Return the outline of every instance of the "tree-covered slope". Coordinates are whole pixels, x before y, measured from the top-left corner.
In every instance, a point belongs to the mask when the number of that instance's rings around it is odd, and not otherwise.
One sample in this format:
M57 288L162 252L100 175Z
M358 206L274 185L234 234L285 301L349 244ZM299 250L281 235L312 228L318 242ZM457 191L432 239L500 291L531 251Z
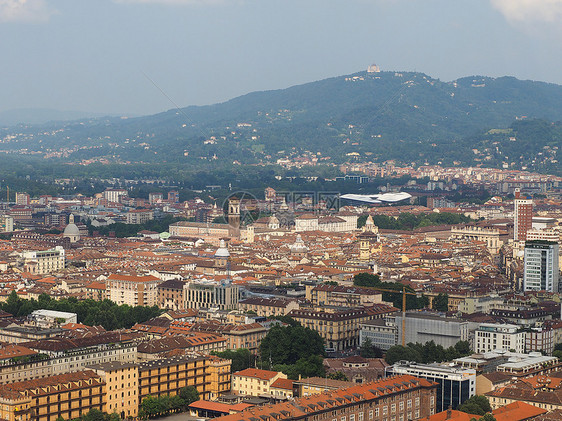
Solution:
M562 86L532 81L522 81L511 77L493 78L477 76L464 78L451 82L443 82L420 73L404 72L359 73L332 78L280 90L251 93L220 104L200 107L193 106L138 118L106 118L33 126L19 126L0 129L0 150L33 153L72 162L102 158L114 162L159 162L200 164L205 161L220 160L249 163L271 161L304 151L319 152L337 162L349 159L395 159L405 162L450 164L469 161L473 142L486 142L482 135L492 129L508 128L514 120L524 117L528 119L562 120ZM488 163L501 163L497 157L486 158ZM533 138L538 145L542 144L541 138Z

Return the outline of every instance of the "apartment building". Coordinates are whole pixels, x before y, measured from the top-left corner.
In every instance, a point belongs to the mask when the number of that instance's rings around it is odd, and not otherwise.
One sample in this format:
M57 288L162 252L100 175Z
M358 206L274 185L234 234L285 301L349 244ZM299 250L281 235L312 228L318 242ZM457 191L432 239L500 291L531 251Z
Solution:
M13 232L14 228L14 220L12 216L6 215L0 215L0 232Z
M78 418L93 409L106 411L104 399L104 390L105 384L102 378L93 371L87 370L79 372L52 376L45 379L23 381L0 386L0 398L3 413L7 416L3 419L17 421L55 421L60 418L67 420Z
M232 361L230 360L211 355L209 357L209 362L208 371L210 375L210 399L216 399L222 395L230 392L231 386L231 367Z
M144 209L133 209L125 214L127 224L144 224L150 220L154 219L154 214L152 210Z
M482 323L475 331L474 344L473 348L476 353L484 353L497 350L507 350L519 353L525 353L525 332L520 330L519 326L511 324L500 324Z
M247 312L252 311L256 313L256 315L263 317L279 316L286 315L292 310L300 308L298 301L284 298L274 298L252 297L239 301L239 309Z
M135 418L138 414L138 410L140 402L138 396L138 365L135 363L109 362L108 363L96 364L88 368L100 376L104 383L103 390L106 412L118 414L122 419L131 418Z
M369 383L331 391L322 394L303 397L281 403L250 408L238 413L214 419L220 421L251 421L263 419L315 421L322 420L362 421L373 420L389 420L402 421L426 418L435 413L436 392L437 384L426 380L407 375L399 375Z
M191 329L192 331L212 333L222 336L227 339L227 348L232 350L243 348L248 349L252 352L257 352L262 339L267 335L268 329L261 324L257 323L237 324L224 324L213 322L201 322L193 325Z
M559 246L557 242L553 242L536 240L537 241L526 241L524 251L524 270L523 287L524 291L541 291L558 292L559 288Z
M306 286L306 298L315 306L322 306L327 305L345 307L355 307L368 306L382 303L382 293L364 288L350 286L336 285L328 285L324 284L316 286Z
M382 318L398 310L395 307L379 304L372 307L365 307L350 309L335 309L332 311L323 311L307 309L292 310L288 315L293 318L304 326L317 331L324 340L326 348L338 351L360 346L359 339L360 328L361 324L373 319Z
M119 305L126 304L132 306L153 306L157 305L158 291L157 287L162 281L154 276L148 275L142 276L118 274L110 274L106 281L106 294L107 298Z
M192 386L196 388L200 395L201 399L206 400L210 398L212 390L211 383L212 372L210 359L206 357L190 357L185 356L141 362L138 367L139 377L139 400L141 403L144 398L149 396L158 397L165 395L177 395L180 389L187 386ZM220 386L215 386L216 390Z
M25 347L40 354L39 356L23 361L11 361L0 365L0 384L4 384L22 381L45 378L56 375L84 370L91 365L116 361L125 362L135 362L137 358L137 341L134 335L122 335L116 332L107 332L103 334L77 339L54 338L23 343Z
M32 274L37 275L46 274L59 271L65 268L66 261L64 248L61 246L57 246L52 249L37 251L23 251L20 255L20 262L23 266L24 270Z
M183 309L184 302L183 297L183 293L185 282L178 279L168 279L158 285L157 290L157 299L159 308L163 309L176 310Z
M287 377L284 373L280 372L250 368L246 369L232 374L232 381L231 392L247 396L272 396L271 387L278 379L287 379Z

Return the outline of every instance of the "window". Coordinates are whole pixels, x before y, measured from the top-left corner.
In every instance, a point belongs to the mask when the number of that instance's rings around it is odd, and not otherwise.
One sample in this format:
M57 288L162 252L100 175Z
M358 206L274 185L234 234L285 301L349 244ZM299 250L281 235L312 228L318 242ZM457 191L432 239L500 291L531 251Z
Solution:
M373 418L373 410L370 410L369 413L369 420L372 420ZM378 415L378 407L377 409L377 417Z
M384 406L383 409L383 415L388 415L388 406Z
M400 402L399 403L399 410L402 411L404 410L404 402L402 401Z
M380 412L378 406L375 410L375 416L378 417L379 417L380 414L378 413Z
M394 413L396 412L396 405L397 404L393 403L391 405L391 412Z

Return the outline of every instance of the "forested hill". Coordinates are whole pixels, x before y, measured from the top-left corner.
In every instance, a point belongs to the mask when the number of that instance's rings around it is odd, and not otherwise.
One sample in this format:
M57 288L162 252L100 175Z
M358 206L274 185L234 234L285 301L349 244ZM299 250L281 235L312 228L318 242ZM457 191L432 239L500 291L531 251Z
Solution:
M507 129L517 120L543 119L550 121L562 121L562 86L512 78L467 77L451 82L443 82L421 73L403 72L360 73L332 78L280 90L251 93L220 104L200 107L194 106L143 117L125 119L115 118L95 119L38 126L20 126L2 129L0 135L0 150L22 150L51 156L50 150L66 150L62 157L67 161L104 158L111 161L199 163L214 159L249 163L274 162L279 158L305 151L319 152L337 162L351 158L375 160L396 159L402 162L429 163L473 163L474 159L484 159L491 165L503 165L504 157L482 155L471 152L473 142L479 142L480 150L489 147L486 138L491 129ZM544 139L534 137L531 141L539 149Z

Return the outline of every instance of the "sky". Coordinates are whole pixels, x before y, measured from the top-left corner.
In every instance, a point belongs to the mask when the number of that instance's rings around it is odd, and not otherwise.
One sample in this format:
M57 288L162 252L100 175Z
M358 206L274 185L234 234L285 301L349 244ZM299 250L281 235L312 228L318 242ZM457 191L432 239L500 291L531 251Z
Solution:
M212 104L254 91L278 89L335 76L359 72L376 62L382 70L422 72L445 81L472 75L501 76L505 75L562 84L562 0L0 0L0 111L24 108L38 108L129 115L152 114L180 106Z

